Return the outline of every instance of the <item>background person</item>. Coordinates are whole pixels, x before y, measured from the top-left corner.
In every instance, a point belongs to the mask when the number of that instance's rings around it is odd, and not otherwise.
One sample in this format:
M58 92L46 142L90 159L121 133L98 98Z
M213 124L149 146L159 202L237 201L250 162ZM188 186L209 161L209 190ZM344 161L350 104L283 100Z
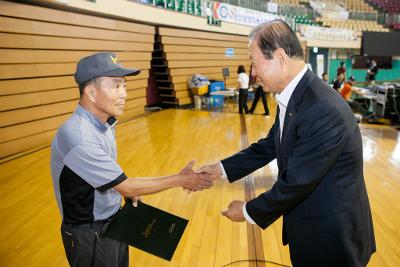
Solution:
M369 69L367 71L367 79L370 86L373 86L375 83L377 72L378 74L378 69L377 64L375 60L371 60L371 63Z
M342 96L347 102L350 106L352 110L356 113L358 113L364 116L368 115L368 109L364 108L361 104L355 101L351 98L352 94L352 89L355 82L355 77L353 76L351 76L347 82L346 82L341 90L341 94Z
M324 82L328 83L328 78L329 80L328 76L329 75L325 72L324 72L321 77Z
M244 108L245 114L249 113L249 111L247 103L248 95L249 81L249 77L247 74L243 65L240 65L237 71L238 75L238 79L239 85L238 83L239 93L239 114L242 114Z
M337 79L334 81L333 85L333 89L334 89L339 92L339 91L341 88L343 84L344 79L344 75L342 74L338 74Z
M339 74L343 74L345 80L346 74L345 62L341 61L343 62L340 62L340 65L337 70L337 77Z
M249 111L250 114L253 114L256 108L258 102L260 98L262 99L262 103L264 108L264 113L261 115L268 116L269 116L269 110L267 100L267 94L264 90L262 86L258 82L256 78L255 88L256 86L255 92L255 96L252 103L251 107Z

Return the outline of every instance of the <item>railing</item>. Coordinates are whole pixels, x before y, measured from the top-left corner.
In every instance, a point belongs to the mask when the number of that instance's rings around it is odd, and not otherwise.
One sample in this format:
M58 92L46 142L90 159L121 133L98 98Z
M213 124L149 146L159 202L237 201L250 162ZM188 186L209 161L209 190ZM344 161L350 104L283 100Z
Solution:
M382 24L391 25L391 24L400 22L400 14L395 14L370 13L364 12L347 12L346 10L328 9L329 8L321 9L318 8L314 9L308 8L310 7L274 3L275 7L276 7L274 11L268 10L268 3L272 3L264 0L217 0L213 2L219 2L254 10L281 15L291 18L296 17L301 17L313 19L320 16L325 16L336 19L350 19L376 21ZM208 0L128 0L131 1L135 1L140 3L147 4L193 15L207 17L209 24L220 25L220 21L214 21L210 9L212 1Z
M385 16L385 24L387 25L391 25L400 23L400 13L386 13Z
M298 16L309 17L311 18L315 16L314 11L311 9L304 6L300 6L290 5L279 4L278 7L278 13L279 15L294 16L292 15Z
M324 40L341 41L352 41L357 40L357 36L355 32L352 30L347 29L329 28L322 27L318 26L308 25L299 25L298 28L300 34L307 38L314 39Z
M378 21L378 13L359 12L349 12L349 19L362 20Z
M218 2L225 3L230 5L239 6L245 8L256 10L264 12L267 12L267 1L263 0L217 0L213 2Z
M216 0L215 2L227 3L228 4L238 6L245 8L256 10L264 12L274 13L280 15L289 16L287 15L294 16L299 16L310 17L314 16L313 10L309 8L304 6L300 6L285 4L280 4L276 3L277 7L276 12L268 9L268 2L264 0Z
M206 16L207 4L209 1L205 0L129 0L129 1L142 3L143 4L153 5L154 6L185 13L198 16L202 16L204 17Z
M206 16L206 12L207 2L212 2L207 0L129 0L158 7L162 7L168 9L195 15L202 16ZM283 15L311 17L315 15L312 9L308 8L304 6L298 6L282 4L277 4L277 12L272 12L279 15ZM265 12L269 12L267 5L268 2L264 0L217 0L213 2L219 2L254 10Z

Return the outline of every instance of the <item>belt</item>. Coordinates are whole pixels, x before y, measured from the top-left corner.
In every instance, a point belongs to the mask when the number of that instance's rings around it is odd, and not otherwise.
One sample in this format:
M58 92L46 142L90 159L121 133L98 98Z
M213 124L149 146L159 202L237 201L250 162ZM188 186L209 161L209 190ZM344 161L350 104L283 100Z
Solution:
M88 223L78 224L72 224L64 223L63 221L63 225L68 227L75 228L87 228L99 226L102 226L109 223L115 216L115 214L110 217L106 219L102 220L100 220Z

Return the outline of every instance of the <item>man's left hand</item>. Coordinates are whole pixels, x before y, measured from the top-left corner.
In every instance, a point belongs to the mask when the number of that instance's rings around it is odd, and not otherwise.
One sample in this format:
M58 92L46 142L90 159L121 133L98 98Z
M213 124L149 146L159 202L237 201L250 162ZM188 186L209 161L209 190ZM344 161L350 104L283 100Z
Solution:
M222 215L228 218L233 221L237 222L241 222L245 221L245 218L243 214L243 206L245 203L246 202L235 200L231 202L226 210L222 211L221 210Z

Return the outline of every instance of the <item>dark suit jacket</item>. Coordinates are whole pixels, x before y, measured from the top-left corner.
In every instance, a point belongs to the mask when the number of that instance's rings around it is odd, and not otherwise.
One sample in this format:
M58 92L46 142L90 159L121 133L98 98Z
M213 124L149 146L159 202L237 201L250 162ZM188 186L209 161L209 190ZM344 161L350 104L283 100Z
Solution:
M278 179L272 188L246 204L246 209L251 218L264 229L283 214L283 244L289 244L293 266L319 267L332 266L365 266L376 249L370 207L363 175L362 146L361 133L350 108L341 96L311 72L308 69L291 96L286 112L281 143L279 139L279 119L278 115L266 138L262 139L236 154L221 161L230 182L237 180L264 166L276 158L279 170Z

